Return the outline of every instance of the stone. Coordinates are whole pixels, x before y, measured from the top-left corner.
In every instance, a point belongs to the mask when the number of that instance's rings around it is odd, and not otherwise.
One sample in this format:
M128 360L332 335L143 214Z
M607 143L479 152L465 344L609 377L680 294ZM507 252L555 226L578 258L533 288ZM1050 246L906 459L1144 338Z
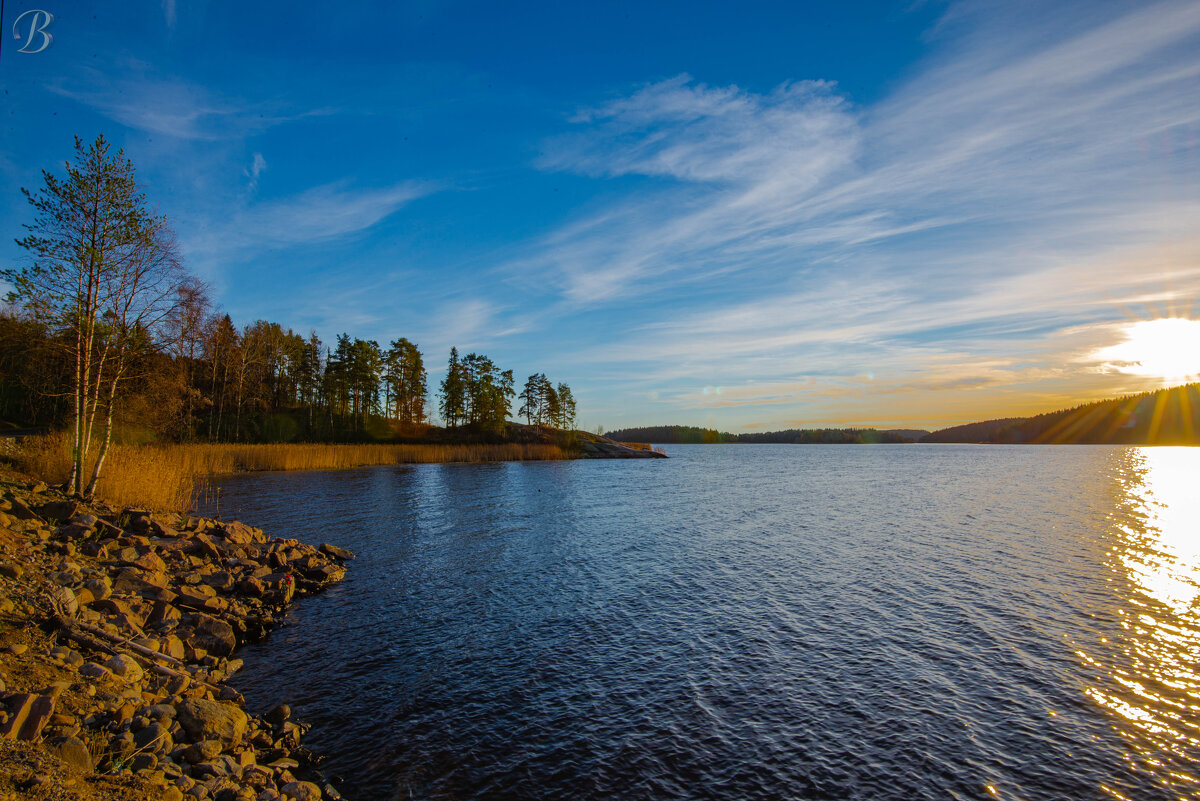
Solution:
M103 664L115 675L120 676L130 683L140 682L144 676L144 672L140 664L132 657L125 654L117 654Z
M314 783L303 781L295 781L284 785L281 789L284 797L298 801L320 801L322 794L320 788Z
M76 737L72 736L63 738L57 738L46 743L47 748L64 762L77 771L90 773L93 769L93 762L92 757L85 743Z
M156 770L158 763L158 759L155 754L142 752L134 755L130 761L129 766L132 771L138 773Z
M235 634L231 626L224 621L201 613L196 616L195 632L192 639L194 646L202 648L211 654L218 656L230 656L236 647L237 643Z
M271 589L275 602L284 605L290 604L294 596L295 588L295 582L291 575L287 573L272 573L263 579L265 584Z
M218 571L203 577L203 583L216 590L225 591L232 589L234 582L234 578L229 572L223 571Z
M159 754L170 752L174 747L174 742L169 727L161 722L155 722L138 730L134 735L134 741L138 749L146 752Z
M354 559L355 557L354 553L346 549L327 543L320 545L319 551L333 558L343 561Z
M51 591L50 596L52 603L58 608L68 617L74 618L79 608L79 602L72 590L65 586L60 586Z
M217 598L202 591L197 587L183 586L179 588L178 596L175 603L180 606L191 609L206 611L217 611L220 605ZM200 585L210 593L214 592L211 587Z
M24 570L20 565L10 562L4 561L0 563L0 575L10 579L20 579L24 574Z
M44 522L41 517L37 514L26 504L18 498L14 497L8 498L12 506L11 510L7 510L11 516L21 520L31 520L37 522Z
M160 573L166 570L166 565L163 559L153 552L148 552L139 556L130 562L130 564L152 573Z
M151 573L131 567L125 567L112 582L112 592L117 593L137 593L145 589L153 589L165 587L167 583L166 577L160 573Z
M43 695L19 693L9 696L5 701L8 718L0 727L0 739L37 740L54 711L55 697L51 695Z
M170 603L162 601L157 601L146 621L146 625L153 627L162 625L164 623L172 621L178 621L182 618L182 614L178 608Z
M183 755L184 759L189 763L195 765L211 762L219 756L225 748L220 740L202 740L188 746Z
M80 666L79 673L82 677L95 680L106 678L112 675L111 671L106 667L102 665L88 662Z
M276 726L280 726L290 718L292 713L290 706L286 704L281 703L270 710L263 716L265 720Z
M247 728L248 720L246 713L232 703L194 699L186 699L177 705L177 719L182 728L188 733L193 740L218 740L227 748L235 747L240 744Z
M239 521L233 521L222 525L221 530L225 539L229 542L238 545L245 545L250 544L256 541L256 531L251 527Z
M111 596L112 590L111 582L106 578L95 578L84 581L84 588L88 590L96 600L106 599Z
M178 637L174 635L169 635L162 639L161 648L161 652L175 659L180 660L184 659L186 652L185 646L182 640Z
M243 595L253 597L261 597L264 593L266 589L264 583L257 578L251 575L241 579L237 586L238 591Z

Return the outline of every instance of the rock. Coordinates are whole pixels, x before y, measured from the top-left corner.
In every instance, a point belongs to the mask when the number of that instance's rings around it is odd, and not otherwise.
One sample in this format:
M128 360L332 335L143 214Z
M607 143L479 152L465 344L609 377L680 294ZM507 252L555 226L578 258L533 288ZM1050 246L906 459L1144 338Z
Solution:
M0 563L0 575L10 579L20 579L24 574L24 570L20 565L5 561Z
M217 590L226 591L232 589L234 582L234 578L229 572L223 571L216 572L203 577L203 583Z
M56 528L55 533L59 538L71 541L85 539L91 534L92 528L74 523L69 523Z
M11 509L8 513L19 520L31 520L37 522L44 522L41 517L22 501L14 496L9 499L12 505Z
M68 521L76 515L79 506L77 502L67 500L46 503L33 507L33 511L45 520L56 523Z
M295 588L295 582L291 575L287 573L272 573L263 579L264 583L270 588L274 596L273 600L277 603L284 605L290 604L294 596Z
M152 573L160 573L166 570L166 564L163 559L154 553L148 552L131 561L130 564Z
M303 781L295 781L282 786L281 791L285 797L297 801L320 801L322 794L320 788L314 783Z
M264 715L264 719L276 726L280 726L291 717L291 710L289 705L285 704L279 704Z
M74 618L78 611L79 605L78 600L70 588L65 586L61 586L54 589L50 594L51 601L68 617Z
M175 659L180 660L184 658L186 651L184 644L180 638L174 635L168 635L163 640L161 644L161 652Z
M112 590L111 582L106 578L95 578L84 582L84 588L90 592L95 600L101 600L106 599L111 596Z
M174 743L169 727L161 722L155 722L138 730L134 735L134 741L138 749L150 753L167 753L173 749Z
M220 605L218 601L214 596L207 594L198 587L183 586L179 588L178 596L175 602L180 606L191 609L207 611L217 611ZM213 592L212 588L202 585L209 593Z
M18 656L24 655L28 650L28 645L21 643L15 643L8 646L6 650L9 653Z
M112 592L117 593L137 593L145 589L153 589L162 588L167 585L167 578L160 573L150 573L131 567L125 567L112 582Z
M188 733L193 740L218 740L227 748L235 747L240 743L247 727L248 719L245 713L232 703L194 699L186 699L177 706L177 719L182 728Z
M211 762L219 756L225 748L220 740L202 740L188 746L183 755L184 759L189 763L195 765Z
M355 555L351 551L328 543L321 545L319 550L323 553L333 558L343 561L354 559Z
M237 588L242 595L253 597L261 597L264 593L266 588L262 581L253 576L246 576L238 583Z
M90 514L71 515L69 521L71 524L84 527L88 529L94 528L98 524L99 519L96 515Z
M131 770L136 773L140 773L146 771L152 771L158 766L158 760L155 754L142 752L134 755L130 761L129 765Z
M130 683L140 682L144 676L144 672L140 664L132 657L125 654L117 654L103 664L115 675L120 676Z
M69 766L78 771L90 773L93 769L93 762L92 757L86 745L78 737L70 736L71 737L60 738L47 742L47 748Z
M172 527L168 526L158 519L152 518L148 522L148 531L154 536L173 539L180 537L180 533Z
M106 667L102 665L88 662L79 667L79 673L82 677L95 680L106 678L112 675L111 671Z
M0 727L0 739L36 740L54 712L55 697L51 695L42 695L19 693L9 696L5 701L8 718Z
M230 543L238 545L245 545L250 544L256 541L256 530L249 526L239 521L233 521L222 525L221 530L226 540Z
M195 627L195 633L192 638L193 644L216 656L229 656L235 650L237 642L235 634L231 626L224 621L198 612Z
M171 604L163 601L156 601L150 614L147 618L146 625L153 627L171 621L177 621L181 619L182 614L178 608Z

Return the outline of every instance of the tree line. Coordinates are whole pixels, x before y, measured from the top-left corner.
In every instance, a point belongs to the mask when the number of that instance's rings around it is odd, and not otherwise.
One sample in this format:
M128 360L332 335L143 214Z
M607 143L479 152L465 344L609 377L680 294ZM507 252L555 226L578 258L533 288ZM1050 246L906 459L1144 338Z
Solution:
M692 426L654 426L622 429L608 432L606 436L619 441L631 441L661 444L710 444L725 443L782 444L860 444L913 442L911 438L895 431L884 431L868 428L828 429L792 429L777 431L736 434Z
M1062 444L1193 445L1200 443L1200 384L1193 383L1185 385L1085 404L1071 408L1024 418L1009 418L978 422L935 431L920 441L932 443Z
M151 212L129 159L102 136L88 145L76 137L74 158L61 177L43 169L40 189L23 191L33 212L18 243L29 255L24 263L0 272L10 286L7 306L0 313L0 417L10 425L69 428L72 447L71 493L93 494L113 432L159 441L354 441L419 437L429 431L433 409L423 355L416 344L403 336L386 344L342 334L327 345L312 331L305 334L262 319L240 328L216 307L206 286L185 270L167 219ZM453 348L437 406L447 426L503 434L516 395L512 370L500 370L487 356L471 353L461 359ZM567 384L551 385L541 373L525 384L520 413L533 424L567 428L574 425L575 402Z

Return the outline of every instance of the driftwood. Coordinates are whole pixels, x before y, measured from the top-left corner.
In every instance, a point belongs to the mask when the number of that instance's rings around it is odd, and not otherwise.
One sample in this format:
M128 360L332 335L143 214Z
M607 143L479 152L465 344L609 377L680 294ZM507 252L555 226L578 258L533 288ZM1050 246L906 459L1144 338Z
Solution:
M149 658L165 661L169 664L177 665L182 668L186 667L185 663L169 655L145 647L132 642L127 638L121 638L104 630L76 620L73 625L78 628L95 635L103 637L113 642L119 647L127 647Z
M125 643L136 650L132 653L126 652L113 643L103 641L90 634L81 631L76 627L84 625L72 622L60 616L57 621L61 629L68 638L95 650L106 652L116 655L121 654L128 655L158 674L174 678L183 677L194 683L201 685L219 694L223 692L221 688L195 676L185 670L179 670L162 664L138 651L148 651L158 657L163 657L179 663L171 657L151 651L131 643ZM104 638L120 640L103 631Z

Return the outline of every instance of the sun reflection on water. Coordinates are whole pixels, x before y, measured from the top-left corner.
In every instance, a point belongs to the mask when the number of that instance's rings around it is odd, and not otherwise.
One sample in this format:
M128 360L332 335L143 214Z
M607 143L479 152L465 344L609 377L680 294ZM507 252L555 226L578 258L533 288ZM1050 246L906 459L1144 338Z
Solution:
M1121 488L1123 513L1115 521L1119 541L1110 553L1111 567L1126 578L1131 591L1120 613L1124 639L1114 642L1108 665L1080 650L1078 656L1107 675L1108 687L1089 686L1087 695L1118 717L1115 727L1129 745L1126 759L1132 771L1150 774L1174 797L1200 799L1200 775L1195 766L1200 757L1200 467L1200 448L1143 448L1126 451L1128 482ZM1113 797L1126 798L1116 789L1104 787Z

